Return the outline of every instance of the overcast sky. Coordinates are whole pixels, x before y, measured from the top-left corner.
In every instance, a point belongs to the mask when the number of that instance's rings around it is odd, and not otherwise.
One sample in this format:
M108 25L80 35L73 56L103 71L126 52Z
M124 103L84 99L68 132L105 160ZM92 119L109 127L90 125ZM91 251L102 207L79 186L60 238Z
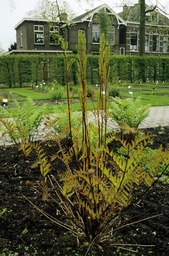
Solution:
M7 51L10 46L10 44L16 42L16 33L14 28L17 23L25 17L27 16L26 13L35 9L39 0L0 0L0 46L3 50ZM90 5L84 7L84 3L83 6L83 8L78 6L75 2L76 1L71 0L71 3L73 3L73 8L71 4L70 5L71 9L75 9L75 13L78 15L81 14L86 11L85 7L90 9L91 8L95 7L103 3L107 3L113 10L117 11L115 8L116 5L115 2L117 3L119 2L118 0L112 1L114 0L96 0L94 6L88 6ZM169 12L169 1L167 0L162 0L159 2L165 6L167 11ZM151 4L151 2L155 4L157 0L148 0ZM124 0L121 0L120 2L124 2ZM114 3L114 6L112 6L112 3ZM126 3L130 2L127 0ZM83 3L83 0L80 1Z

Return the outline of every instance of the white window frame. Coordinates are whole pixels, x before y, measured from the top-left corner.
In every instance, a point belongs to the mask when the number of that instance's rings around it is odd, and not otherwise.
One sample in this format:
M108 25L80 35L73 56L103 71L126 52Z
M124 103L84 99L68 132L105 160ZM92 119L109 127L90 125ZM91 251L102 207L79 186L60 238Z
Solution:
M136 51L138 51L138 33L136 32L131 32L130 35L130 50L131 52ZM133 34L134 36L135 34L136 38L132 39ZM135 41L136 39L136 43L131 42L134 41Z
M59 44L59 40L57 39L52 39L52 36L55 34L59 35L59 26L50 26L49 32L50 34L50 45L58 45Z
M145 36L145 52L149 52L150 50L150 36L151 35L147 34Z
M163 53L168 53L169 51L169 36L163 36Z
M44 26L42 25L34 25L34 44L39 45L43 45L44 43Z
M157 34L153 34L152 41L152 47L153 47L152 51L155 52L160 52L160 36ZM154 40L155 38L156 36L156 40Z
M100 42L100 32L99 25L97 24L93 24L92 27L92 43L95 44L99 44Z

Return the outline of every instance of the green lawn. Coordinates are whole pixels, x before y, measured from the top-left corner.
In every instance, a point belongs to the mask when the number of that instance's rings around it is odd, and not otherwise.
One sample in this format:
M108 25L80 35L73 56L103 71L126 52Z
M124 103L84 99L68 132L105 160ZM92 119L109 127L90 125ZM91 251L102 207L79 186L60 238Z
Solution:
M112 89L113 88L119 89L120 97L127 98L125 97L130 97L134 98L141 97L142 103L145 104L149 104L152 106L165 106L169 105L169 85L168 83L162 84L164 83L154 84L156 83L135 84L123 83L125 84L116 85L112 85L108 86ZM52 96L57 90L54 89L53 92L51 89L43 91L39 90L33 90L30 88L8 88L4 89L0 89L0 95L4 97L8 98L9 104L9 109L10 107L10 103L15 99L19 101L23 101L28 97L32 98L35 101L41 101L45 100L47 107L47 111L48 113L57 112L57 111L61 106L66 109L67 107L61 100L57 100L60 104L56 104L56 99L52 104L51 102ZM72 104L72 111L76 111L80 110L80 104L77 100L77 102ZM62 87L62 90L64 90L64 92L62 96L62 100L65 99L66 95L65 87ZM95 104L90 102L89 105L89 109L93 109L95 106ZM96 86L93 86L93 89L96 90ZM128 92L133 91L133 95ZM50 102L49 106L48 104L48 99ZM78 87L76 85L76 91ZM111 102L111 97L110 100Z
M154 83L146 83L144 84L129 84L124 86L122 85L117 87L115 87L119 89L120 95L122 97L132 97L134 98L141 97L143 104L150 104L153 106L165 106L169 105L169 83L160 83L157 85ZM132 95L128 92L132 91L133 93ZM130 86L130 88L127 87Z
M45 91L43 92L34 90L27 88L11 88L3 90L8 96L9 94L9 97L12 101L14 98L19 100L20 101L24 100L29 97L36 101L37 100L50 100L51 98L51 92Z

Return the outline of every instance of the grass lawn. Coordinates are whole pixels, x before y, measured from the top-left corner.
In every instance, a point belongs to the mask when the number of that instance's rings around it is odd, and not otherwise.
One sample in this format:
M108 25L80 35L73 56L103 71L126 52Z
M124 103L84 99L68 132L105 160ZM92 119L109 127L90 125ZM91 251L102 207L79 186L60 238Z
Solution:
M151 83L147 83L143 84L133 84L122 86L124 85L118 86L118 88L121 97L132 97L134 98L141 97L143 104L149 104L152 106L165 106L169 105L169 83L163 83L159 84ZM132 95L128 92L132 91L133 93ZM131 86L130 87L130 88L127 87Z
M24 100L29 97L36 101L37 100L50 100L52 95L51 94L53 93L46 91L43 92L34 90L27 88L9 88L2 91L7 94L5 95L9 95L10 99L13 100L14 98L20 101Z
M110 85L109 90L114 88L118 89L119 93L120 93L120 97L125 98L129 97L136 98L140 96L143 104L149 104L152 106L165 106L169 105L169 83L161 84L150 83L140 84L133 84L126 83L118 85ZM0 91L0 96L8 98L9 104L10 109L10 103L15 99L19 101L24 101L28 97L32 98L35 101L46 101L47 108L47 112L50 113L57 112L61 108L66 110L67 106L61 100L57 100L61 104L56 104L56 100L51 104L52 95L58 91L54 89L53 91L49 90L42 91L40 90L33 90L30 88L7 88ZM72 104L72 111L76 111L80 110L80 104L77 100L77 102ZM95 109L95 104L89 101L89 109ZM61 99L65 99L66 95L66 88L62 86L64 92ZM93 89L96 90L95 86L93 86ZM50 104L47 103L48 99L50 102ZM132 91L132 94L128 93ZM78 88L76 85L76 90Z

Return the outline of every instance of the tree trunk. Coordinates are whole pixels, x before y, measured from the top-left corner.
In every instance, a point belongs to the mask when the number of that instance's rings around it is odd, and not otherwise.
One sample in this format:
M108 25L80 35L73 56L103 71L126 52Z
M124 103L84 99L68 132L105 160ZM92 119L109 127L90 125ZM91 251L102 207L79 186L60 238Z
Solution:
M141 56L145 55L145 0L140 0L140 45L139 52L140 56Z

